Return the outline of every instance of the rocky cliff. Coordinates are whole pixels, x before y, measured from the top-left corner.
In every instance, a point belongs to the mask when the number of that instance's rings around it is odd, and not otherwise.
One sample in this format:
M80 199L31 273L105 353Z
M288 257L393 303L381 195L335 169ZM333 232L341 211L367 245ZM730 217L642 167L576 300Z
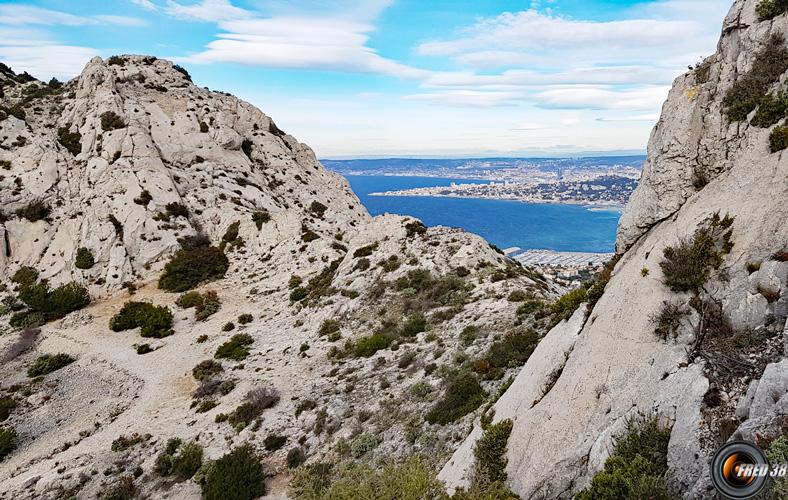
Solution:
M786 260L788 245L788 157L778 141L786 115L784 105L773 106L785 88L788 59L784 36L788 34L788 15L777 6L768 14L758 0L736 0L725 20L717 52L675 81L648 144L648 157L641 180L620 222L617 245L620 257L603 296L589 312L580 306L573 317L550 331L495 408L495 422L511 419L514 425L508 444L508 484L524 498L567 498L589 486L593 475L600 471L631 420L654 417L671 432L667 449L668 485L686 498L714 497L708 478L708 458L722 442L735 437L757 440L765 447L782 433L785 425L788 382L783 346L788 338L788 264ZM452 487L467 486L472 478L474 444L483 433L478 425L439 474Z
M451 228L427 228L414 219L390 215L371 218L342 177L325 170L311 151L251 105L229 95L195 86L184 69L154 57L128 55L92 60L77 79L46 84L1 65L0 143L0 265L0 498L89 498L135 493L144 497L198 498L202 486L173 471L176 449L201 450L204 464L248 443L264 468L265 490L284 496L291 470L304 462L393 458L417 453L438 457L451 453L484 402L526 360L538 338L525 327L542 328L548 320L543 306L562 290L535 271L521 267L476 236ZM474 365L474 375L457 375L456 367ZM452 387L470 390L457 399Z

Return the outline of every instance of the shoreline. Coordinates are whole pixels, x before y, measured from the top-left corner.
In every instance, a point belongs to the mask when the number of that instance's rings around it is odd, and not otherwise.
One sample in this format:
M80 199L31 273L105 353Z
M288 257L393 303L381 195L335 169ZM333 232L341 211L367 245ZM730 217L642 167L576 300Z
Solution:
M367 196L384 197L411 197L434 198L475 199L481 200L502 201L511 201L529 204L566 205L579 206L591 211L600 211L623 212L626 205L619 203L597 203L578 200L529 199L525 198L492 197L486 196L467 196L452 194L433 194L403 193L396 191L390 192L369 192Z

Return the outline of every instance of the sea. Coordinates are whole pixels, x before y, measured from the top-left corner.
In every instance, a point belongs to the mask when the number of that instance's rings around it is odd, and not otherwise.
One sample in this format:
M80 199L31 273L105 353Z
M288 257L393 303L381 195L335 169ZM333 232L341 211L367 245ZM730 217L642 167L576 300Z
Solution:
M448 186L452 183L488 183L480 180L374 175L345 175L353 190L372 215L389 213L416 217L429 226L441 226L458 227L481 236L502 249L518 246L521 250L544 249L565 252L595 252L604 253L613 251L618 221L621 214L619 210L602 210L573 205L527 203L518 201L408 196L370 196L370 193L424 187Z

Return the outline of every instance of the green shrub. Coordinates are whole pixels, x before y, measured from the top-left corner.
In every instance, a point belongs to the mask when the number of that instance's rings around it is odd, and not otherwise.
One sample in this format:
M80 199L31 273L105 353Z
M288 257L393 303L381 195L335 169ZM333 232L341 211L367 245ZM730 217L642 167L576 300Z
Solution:
M173 217L179 217L189 218L189 212L188 208L184 205L176 202L172 202L165 205L165 209L168 214Z
M669 338L675 338L678 334L682 318L687 315L687 311L680 305L668 301L664 301L659 313L650 319L655 326L655 333L660 339L665 340Z
M51 212L50 207L42 201L37 200L31 202L23 207L16 210L17 217L26 219L31 222L35 222L47 219Z
M409 337L414 337L419 333L425 331L427 326L427 322L423 314L415 314L409 318L402 327L400 333L402 336Z
M238 320L239 324L243 325L248 324L252 322L254 318L251 314L242 314L238 316Z
M180 453L173 458L172 465L172 473L184 480L189 479L199 470L202 464L203 456L203 448L199 445L195 443L188 443L182 447Z
M541 311L545 306L544 302L538 299L531 299L523 302L518 308L516 312L517 315L522 316L532 314L538 311Z
M531 294L522 290L513 290L506 299L510 302L522 302L531 297Z
M67 354L60 353L53 355L46 354L37 358L33 365L28 368L27 373L30 378L46 375L62 368L74 362L76 359Z
M1 461L12 452L13 452L16 447L17 441L17 434L15 430L10 427L0 427L0 461Z
M77 250L75 261L75 266L80 269L90 269L95 265L95 261L93 255L90 250L84 247L82 247Z
M466 371L461 371L449 377L446 383L446 389L443 396L427 414L426 419L430 424L439 424L444 425L455 421L476 410L483 402L487 395L474 375Z
M304 451L301 447L295 447L288 451L286 460L287 462L288 468L293 469L298 467L303 464L306 460L306 455Z
M581 304L587 300L587 289L583 284L581 286L565 294L550 306L552 317L552 323L555 324L563 320L568 320Z
M17 270L11 279L15 283L22 285L30 285L35 284L38 278L39 274L37 270L28 266L24 266Z
M769 137L770 151L773 153L784 150L784 149L788 148L788 127L775 127L771 132Z
M757 111L750 123L755 126L763 128L768 128L776 123L788 113L788 92L779 92L766 94L760 101Z
M517 330L507 333L499 340L492 344L482 359L485 369L475 371L492 378L498 378L503 375L503 370L524 365L534 351L539 342L540 338L537 333L532 330Z
M107 63L108 65L112 65L125 66L126 61L123 57L115 55L113 56L112 56L107 59Z
M266 493L265 482L265 472L262 465L249 444L237 448L210 464L207 468L201 485L204 500L250 500L262 496Z
M350 451L354 458L360 458L379 446L382 440L376 436L371 434L361 434L353 439L350 444Z
M196 248L179 250L165 266L164 271L160 277L158 283L159 288L173 292L183 292L191 289L203 282L210 280L223 278L229 267L229 261L221 250L212 246L202 246Z
M784 435L778 438L771 443L766 451L767 458L770 464L783 464L788 463L788 437ZM772 495L776 498L788 498L788 478L784 477L776 479L771 490Z
M392 500L438 499L445 498L444 486L436 477L436 472L428 463L418 456L411 456L401 463L387 462L377 467L371 464L350 462L337 465L322 463L307 465L296 471L291 482L291 494L298 500L361 499ZM491 500L497 497L477 497Z
M5 421L10 415L12 411L16 408L17 404L13 397L6 396L4 397L0 397L0 422Z
M474 455L476 460L473 481L478 484L485 484L497 482L505 482L507 478L506 468L507 462L506 452L507 448L507 443L513 427L513 422L507 419L487 427L483 435L477 442L474 449Z
M42 281L37 283L28 281L32 276L37 276L37 273L29 274L29 268L24 268L17 272L19 278L25 281L19 285L18 299L27 306L28 310L18 314L11 320L13 324L20 325L38 323L59 319L74 311L84 308L90 303L90 297L86 288L73 282L62 285L50 291L47 281Z
M638 418L628 421L625 434L615 441L613 451L605 464L604 469L595 475L590 486L576 496L576 500L616 500L624 498L648 498L656 500L666 500L674 498L666 486L665 476L667 469L667 452L671 431L661 426L656 418Z
M373 244L358 248L354 251L353 256L355 258L367 257L371 255L378 247L378 243Z
M109 326L111 330L117 332L137 328L141 329L140 333L142 337L162 338L173 334L172 326L173 322L173 316L168 307L160 306L155 306L146 302L141 302L131 301L126 303L118 313L111 318Z
M100 115L101 125L103 131L112 131L112 130L124 128L126 125L122 118L113 111L106 111Z
M184 309L195 308L195 319L202 322L220 310L221 304L217 293L213 289L201 294L195 291L187 292L181 295L176 301L176 305Z
M279 435L271 434L266 437L263 442L264 446L267 451L275 451L282 448L287 442L287 437Z
M153 352L153 350L149 344L145 343L145 344L138 345L136 348L136 353L139 355L143 355L148 353Z
M264 210L263 210L253 212L251 217L256 226L258 230L261 230L263 225L271 220L270 214Z
M112 442L111 447L111 451L116 452L120 452L125 451L151 438L151 434L141 435L135 432L129 436L121 435Z
M767 42L765 47L756 54L751 70L732 85L727 92L723 100L723 105L728 116L731 121L740 121L746 119L750 112L760 105L764 99L768 89L788 68L788 50L785 49L783 35L773 34Z
M319 218L323 217L328 207L325 205L317 201L313 201L310 206L309 211Z
M274 407L279 402L280 398L279 392L275 389L270 387L261 387L248 392L243 403L236 408L228 417L228 421L237 429L245 427L260 416L264 410Z
M712 269L718 269L723 262L723 256L729 252L733 245L730 239L732 232L730 228L734 219L727 214L722 220L717 213L704 222L691 239L682 239L676 247L667 247L663 250L664 258L659 264L664 276L664 284L675 292L697 291L709 279Z
M235 329L235 324L232 322L228 322L222 327L222 331L227 332L231 331Z
M193 377L197 380L201 381L209 379L223 371L221 363L211 359L201 361L192 370Z
M68 151L75 156L81 152L81 135L79 131L74 132L70 132L71 125L70 124L66 126L58 128L57 135L58 133L58 142Z
M302 412L314 409L318 405L312 400L304 400L299 402L295 409L295 417L298 417Z
M760 21L768 20L788 12L788 0L761 0L756 7L756 12Z
M340 331L340 325L339 321L331 319L327 319L322 322L318 332L320 336L325 336Z
M137 489L134 483L134 478L131 476L122 476L115 485L103 491L100 496L101 500L132 500L137 495Z
M392 338L381 332L377 332L372 335L360 338L355 344L354 351L355 356L360 357L369 357L373 355L378 351L389 347L392 342Z
M215 358L220 358L231 359L236 361L240 361L246 358L249 354L249 346L253 344L253 338L247 334L237 334L232 336L230 340L221 345L217 350L215 354Z

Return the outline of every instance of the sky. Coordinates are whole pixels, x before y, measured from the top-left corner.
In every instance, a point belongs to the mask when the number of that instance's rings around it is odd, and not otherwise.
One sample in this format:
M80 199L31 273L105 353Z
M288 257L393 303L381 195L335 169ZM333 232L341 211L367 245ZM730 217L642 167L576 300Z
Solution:
M674 78L715 50L722 22L733 0L295 0L0 0L0 60L18 72L27 71L42 80L75 78L91 57L119 54L147 54L170 59L185 67L198 85L232 93L260 108L281 128L312 147L321 158L427 157L576 155L592 152L642 152Z

